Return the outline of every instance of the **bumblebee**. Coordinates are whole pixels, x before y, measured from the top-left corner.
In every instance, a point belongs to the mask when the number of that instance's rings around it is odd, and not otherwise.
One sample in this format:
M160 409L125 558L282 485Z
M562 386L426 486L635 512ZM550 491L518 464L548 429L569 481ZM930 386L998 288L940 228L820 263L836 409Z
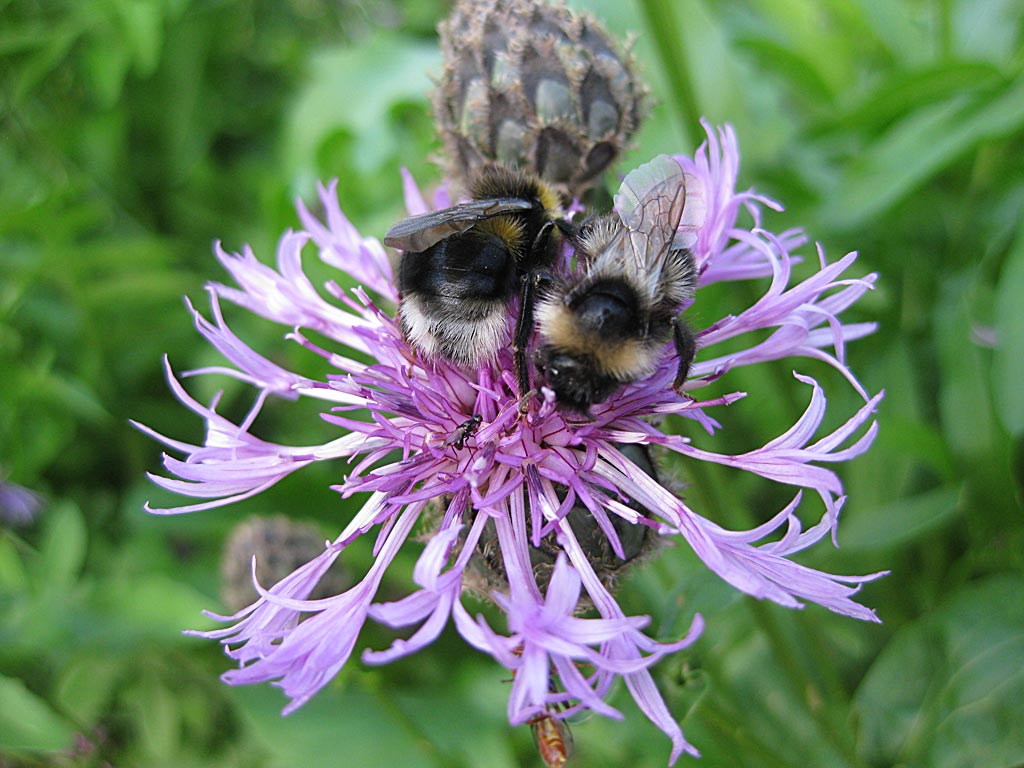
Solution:
M403 251L399 272L399 317L402 330L409 342L429 358L444 358L463 366L474 367L493 358L509 341L509 319L514 301L519 298L518 316L512 339L521 396L530 389L526 349L533 327L535 275L549 268L555 260L560 239L555 233L569 224L562 218L559 195L542 180L517 168L494 164L485 166L470 185L470 201L452 207L406 218L389 229L383 243Z
M693 296L698 276L692 255L677 236L686 201L686 178L678 162L664 154L626 175L616 196L614 212L582 223L572 238L576 248L577 273L567 278L547 277L538 298L535 313L541 341L533 359L542 382L555 392L559 405L585 413L592 404L604 402L615 389L655 372L665 343L673 338L679 361L674 386L678 390L685 381L696 353L696 338L680 315L681 305Z

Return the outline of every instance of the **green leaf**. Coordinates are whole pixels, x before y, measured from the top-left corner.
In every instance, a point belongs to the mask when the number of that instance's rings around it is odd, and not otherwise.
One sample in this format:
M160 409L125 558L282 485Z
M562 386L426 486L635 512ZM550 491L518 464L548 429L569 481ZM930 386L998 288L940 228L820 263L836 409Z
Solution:
M846 133L873 134L914 111L968 92L998 86L1004 76L998 68L985 64L970 62L948 62L944 61L907 71L897 71L865 94L858 94L859 98L852 106L829 115L812 133L839 131Z
M171 575L155 573L135 577L129 581L124 580L112 581L106 585L101 597L112 617L124 623L125 629L142 636L157 637L164 641L175 639L186 642L181 636L182 629L199 628L209 625L209 620L203 618L202 611L211 607L211 599L192 588L175 580Z
M316 156L324 142L344 128L354 136L352 156L357 169L363 174L377 170L385 159L395 152L397 136L389 115L395 103L410 102L426 105L426 96L432 86L427 73L439 70L439 56L435 44L424 44L381 33L362 46L326 49L313 57L311 83L299 97L291 114L286 136L287 165L307 174L316 174Z
M853 228L884 211L980 142L1019 130L1024 124L1024 75L1000 88L975 96L956 95L940 103L926 105L911 113L875 142L867 146L851 164L849 173L837 189L827 194L820 216L830 227Z
M743 40L739 42L753 54L764 69L773 71L783 82L802 98L821 107L831 104L836 95L822 72L812 66L813 62L787 45L763 38Z
M857 0L856 5L842 0L831 0L832 5L855 6L863 18L866 29L870 30L872 39L876 39L896 65L911 69L927 64L935 58L935 11L928 5L890 2L886 0ZM887 68L874 67L871 72L873 77Z
M159 61L162 41L162 27L163 17L161 10L162 3L158 0L131 0L118 3L117 10L124 28L125 42L130 48L135 69L140 77L149 77L154 71Z
M686 48L689 41L681 34L675 6L679 4L664 0L639 0L638 5L645 18L647 28L658 54L663 71L668 82L669 97L674 103L678 119L690 134L687 138L691 141L700 136L699 123L700 113L697 103L692 70Z
M0 538L0 594L11 594L27 589L29 581L24 562L16 547L14 538L3 534Z
M72 502L66 501L57 504L50 508L45 516L46 524L42 541L40 545L40 557L37 569L39 582L49 588L65 589L74 584L86 558L87 532L80 510Z
M148 668L143 672L126 698L139 739L138 747L143 755L149 756L148 765L159 759L163 764L171 764L180 742L181 718L175 693L153 668Z
M974 765L989 768L1008 768L1024 763L1024 731L1020 727L1020 702L1024 700L1024 600L1024 577L995 577L960 589L938 610L900 631L878 657L856 695L855 706L862 723L861 747L866 759L875 764L925 765L940 768Z
M945 282L940 300L934 310L935 339L940 353L942 379L939 397L943 429L948 442L960 461L967 460L988 464L1002 453L1001 447L1006 440L993 413L987 366L987 354L971 339L969 310L967 304L971 281L967 276L951 276Z
M70 747L75 728L51 708L49 704L26 688L22 681L4 676L0 678L0 744L6 750L55 751Z
M845 550L874 550L892 548L920 538L946 525L958 515L962 488L945 486L922 494L898 499L889 504L872 509L860 509L859 514L844 516L841 531L841 544Z
M34 25L14 31L0 43L0 48L17 50L19 39L27 41L32 50L24 65L16 69L12 74L11 102L17 104L30 97L47 77L62 66L79 37L81 30L74 21L65 20L55 26Z
M396 720L396 711L382 699L358 690L323 690L299 710L285 718L279 713L286 701L278 690L262 685L231 690L232 696L241 706L251 725L249 733L273 755L274 768L302 768L322 764L324 755L336 754L340 745L344 745L344 764L353 766L392 765L407 768L430 768L447 763L435 759L431 743L406 731L400 718Z
M1003 265L1002 274L997 287L995 305L996 345L993 358L993 385L997 416L1008 432L1018 437L1024 432L1024 314L1021 310L1021 302L1024 295L1024 228L1022 228L1008 258Z
M428 689L400 692L394 697L396 705L420 733L429 734L441 754L445 756L444 765L454 762L451 756L459 755L459 765L467 766L486 765L495 768L511 768L519 764L510 750L510 736L516 731L507 721L507 690L488 674L494 670L488 663L475 660L464 665L449 677L451 683L446 690L434 690L427 694Z
M119 100L130 63L130 53L114 29L104 26L99 38L92 41L92 45L85 50L86 67L93 91L101 108L108 109L114 106Z
M1018 0L958 0L952 4L950 28L956 53L965 59L986 60L1001 63L1008 63L1016 56L1019 62L1022 22L1024 18L1024 8Z
M88 653L75 660L63 670L56 687L55 699L62 709L84 725L90 727L95 724L108 705L119 677L126 674L134 675L138 671L129 667L133 662L127 657Z

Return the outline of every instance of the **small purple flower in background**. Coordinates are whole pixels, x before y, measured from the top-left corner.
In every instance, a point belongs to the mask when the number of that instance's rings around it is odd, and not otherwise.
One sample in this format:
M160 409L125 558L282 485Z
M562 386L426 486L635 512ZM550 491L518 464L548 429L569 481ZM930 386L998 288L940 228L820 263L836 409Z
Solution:
M876 276L846 277L855 253L829 264L818 248L819 271L791 286L791 252L808 241L799 229L776 235L760 228L760 207L780 208L762 196L734 190L740 154L730 127L712 131L694 158L677 158L699 187L688 191L686 225L699 213L693 250L701 284L770 277L766 292L754 305L695 331L700 351L682 396L671 389L676 366L669 344L658 371L590 409L589 419L558 410L550 396L525 416L521 412L510 350L502 350L496 363L471 373L442 361L425 362L409 347L392 315L398 298L389 259L378 240L361 237L338 208L334 185L320 189L324 222L299 205L304 230L282 237L274 269L249 252L216 254L240 287L209 286L212 322L190 306L198 331L226 357L231 367L200 369L189 374L227 374L253 385L257 396L248 417L236 424L191 397L167 365L171 390L208 427L204 445L190 445L140 427L185 458L164 457L168 477L152 477L159 486L203 501L157 513L197 512L251 497L312 462L341 459L349 463L336 489L344 496L366 492L362 508L323 553L271 587L257 585L259 600L230 617L216 616L230 625L201 635L220 640L241 667L224 675L229 684L275 681L291 700L284 712L300 707L348 663L365 620L415 631L386 649L363 651L366 664L387 663L431 644L450 620L464 639L512 671L508 717L515 725L586 709L621 718L604 697L620 676L642 711L672 740L671 763L684 751L697 755L659 695L649 666L695 641L704 624L698 614L685 638L660 644L643 633L649 618L625 615L569 518L572 509L584 507L618 558L627 559L622 532L642 525L652 537L682 537L714 573L749 595L796 608L807 600L849 616L876 622L875 614L852 599L862 583L882 575L836 576L794 563L788 558L834 532L845 497L838 476L826 466L866 452L878 430L872 416L881 396L867 394L845 363L845 344L874 331L874 324L842 324L839 315L873 285ZM810 397L805 413L773 440L738 456L697 449L688 436L663 434L656 421L667 414L680 414L711 435L719 428L714 411L743 397L741 392L699 401L699 389L739 366L797 356L824 360L840 371L864 399L864 405L834 432L818 435L827 403L816 381L795 373ZM767 522L747 532L723 529L664 487L628 445L650 446L752 473L795 488L794 499ZM221 314L221 299L293 328L288 338L329 363L337 371L320 382L283 369L250 348L230 331ZM332 439L314 446L286 446L256 438L249 429L268 397L320 399L330 407L323 415ZM376 528L375 561L358 584L333 597L309 599L318 582L351 542ZM493 628L462 602L473 562L484 552L499 565L505 587L490 595L506 616L506 628ZM428 534L414 571L415 591L395 603L374 602L384 573L401 548ZM310 243L321 259L362 286L347 293L332 281L319 293L301 270L300 253ZM821 497L825 515L806 531L796 515L805 488ZM557 552L542 579L530 555L548 541L557 541ZM718 344L755 332L759 340L738 351L716 352ZM406 197L410 214L429 210L409 178ZM308 328L336 345L325 349L303 335ZM754 218L752 229L736 223L742 208ZM346 416L355 408L371 413L368 421ZM349 350L375 361L360 363Z
M0 524L12 527L26 526L34 522L45 504L43 497L35 491L20 485L9 482L0 474Z

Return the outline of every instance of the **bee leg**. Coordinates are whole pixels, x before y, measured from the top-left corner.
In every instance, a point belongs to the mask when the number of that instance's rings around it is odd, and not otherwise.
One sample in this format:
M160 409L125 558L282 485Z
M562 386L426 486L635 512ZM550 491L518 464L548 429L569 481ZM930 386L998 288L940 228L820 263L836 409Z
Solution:
M530 401L539 391L539 386L529 389L529 362L527 358L527 348L534 324L534 305L538 297L546 292L554 281L554 277L547 271L538 271L527 274L523 279L531 285L524 285L521 291L521 307L516 330L516 339L514 345L514 357L520 396L519 413L526 413ZM525 315L522 310L523 305L527 307Z
M574 247L578 244L581 232L581 226L565 219L557 219L554 223L565 239L572 243Z
M515 335L512 341L512 358L515 365L516 385L523 400L519 405L519 411L524 413L528 407L529 379L529 363L526 357L526 349L529 345L529 339L534 333L534 303L537 299L537 288L545 279L545 275L537 269L537 265L527 265L527 269L521 280L519 291L519 315L516 319ZM552 221L547 221L538 233L529 250L530 254L547 253L551 240L551 232L555 225Z
M518 395L524 400L520 405L520 410L525 411L527 407L527 396L530 391L530 383L527 356L527 350L534 323L534 302L536 294L536 279L534 273L528 273L522 278L520 290L520 301L517 320L513 342L513 357L517 380Z
M679 364L673 387L677 392L681 390L688 376L692 364L695 358L697 349L696 337L681 315L675 321L673 325L674 331L674 344L679 360Z
M524 395L521 397L518 403L518 410L521 416L527 413L529 409L529 405L533 398L538 395L539 390L535 388L530 390Z

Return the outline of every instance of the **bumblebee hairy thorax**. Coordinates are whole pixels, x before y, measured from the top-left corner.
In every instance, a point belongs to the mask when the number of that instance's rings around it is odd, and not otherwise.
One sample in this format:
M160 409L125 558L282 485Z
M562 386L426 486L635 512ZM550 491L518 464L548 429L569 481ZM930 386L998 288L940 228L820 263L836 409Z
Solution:
M469 188L470 200L452 207L407 218L392 227L385 236L385 244L403 251L399 271L399 322L408 341L428 358L445 358L459 365L472 367L493 359L510 341L509 324L516 298L520 302L512 339L521 394L529 388L525 350L533 325L535 274L552 266L556 257L559 239L555 233L568 226L562 218L559 195L541 179L516 168L490 163L473 180Z
M627 175L618 191L614 213L582 223L571 239L576 247L577 271L566 277L552 277L544 282L534 311L541 340L533 360L542 383L552 389L560 406L583 412L608 398L615 389L655 372L667 341L674 340L678 363L675 388L683 386L697 349L693 333L679 315L683 303L693 296L698 274L691 254L680 242L678 232L686 200L686 179L679 164L669 156L660 156Z

